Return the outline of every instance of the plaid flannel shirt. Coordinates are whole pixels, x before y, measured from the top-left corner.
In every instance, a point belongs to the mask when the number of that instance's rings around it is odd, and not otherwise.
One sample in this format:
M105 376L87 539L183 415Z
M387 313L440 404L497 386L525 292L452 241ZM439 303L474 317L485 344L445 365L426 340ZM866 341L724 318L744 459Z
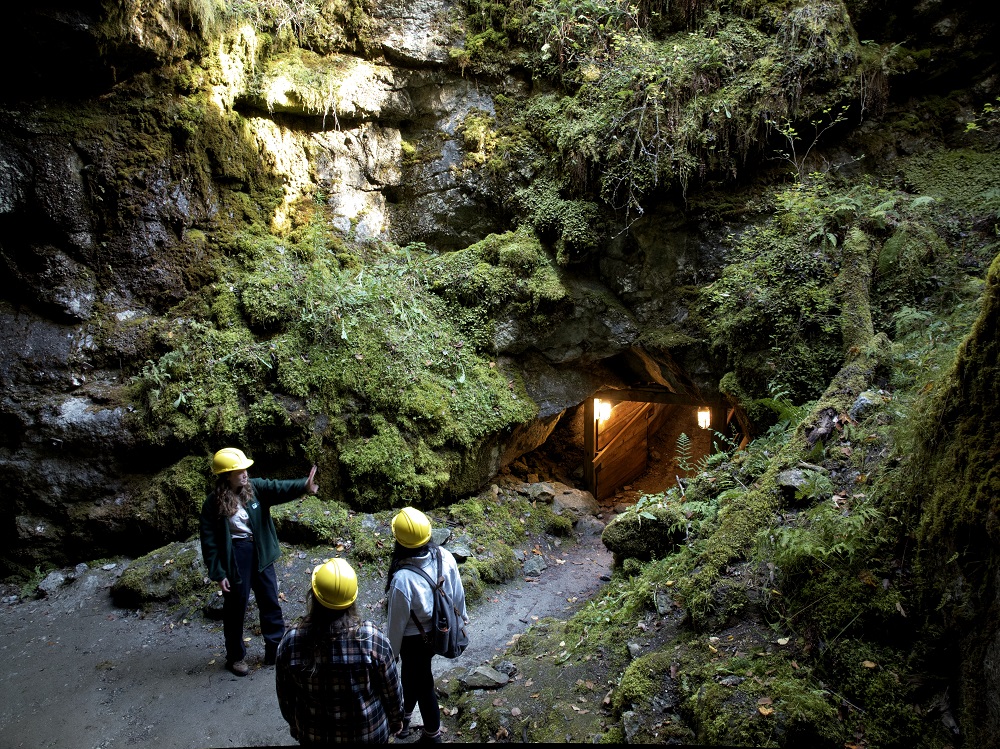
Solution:
M305 649L308 641L298 628L289 629L279 644L276 661L276 690L282 715L289 724L291 736L303 744L327 744L349 742L388 743L390 723L401 723L403 718L402 690L395 661L387 638L371 621L363 621L357 629L329 640L329 648L317 654L315 670L311 672L313 663Z

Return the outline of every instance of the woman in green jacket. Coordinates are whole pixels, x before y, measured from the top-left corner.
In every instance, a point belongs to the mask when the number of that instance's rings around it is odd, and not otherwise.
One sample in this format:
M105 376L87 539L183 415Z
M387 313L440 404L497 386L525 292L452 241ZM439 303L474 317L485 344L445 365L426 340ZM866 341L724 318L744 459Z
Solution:
M272 665L285 628L273 564L281 553L270 511L271 507L300 497L307 492L314 494L319 490L314 480L316 469L315 464L306 479L284 481L250 478L246 471L253 463L240 449L224 448L213 456L213 472L217 477L215 489L207 498L203 506L200 519L202 553L210 578L218 583L224 597L223 622L227 668L239 677L249 674L243 637L245 616L251 590L255 595L260 615L261 632L265 641L265 665Z

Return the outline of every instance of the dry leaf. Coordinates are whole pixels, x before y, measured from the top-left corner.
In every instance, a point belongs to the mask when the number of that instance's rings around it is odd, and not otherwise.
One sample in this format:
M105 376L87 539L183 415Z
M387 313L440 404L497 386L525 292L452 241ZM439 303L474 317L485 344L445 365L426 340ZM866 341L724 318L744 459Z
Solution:
M863 667L867 668L872 669L877 667L877 664L869 660L866 660L862 662Z
M525 683L524 687L530 687L533 685L533 681L530 677Z
M784 637L786 638L780 638L777 640L777 644L781 646L787 645L789 641L790 638Z
M519 708L515 707L511 709L510 713L512 717L517 717L521 715L521 711Z
M503 704L504 700L503 698L497 698L492 701L493 706L500 706Z
M534 693L529 695L530 698L537 699L540 695L540 693Z
M773 714L774 710L771 708L762 706L757 709L761 715L766 716Z
M757 702L758 705L769 705L773 704L772 698L764 696L766 697L759 698Z

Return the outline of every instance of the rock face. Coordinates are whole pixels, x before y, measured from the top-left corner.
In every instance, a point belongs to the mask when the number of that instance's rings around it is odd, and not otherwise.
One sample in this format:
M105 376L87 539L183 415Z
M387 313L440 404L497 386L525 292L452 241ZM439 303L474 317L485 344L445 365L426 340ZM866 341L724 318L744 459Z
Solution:
M73 72L49 60L10 87L0 120L0 265L9 280L0 299L0 463L8 482L0 538L8 551L3 571L23 572L50 561L61 563L117 551L141 553L194 531L194 517L209 480L201 462L221 438L238 439L243 434L217 424L211 437L179 433L137 420L133 378L142 373L163 386L171 375L156 369L179 324L206 319L225 330L228 311L204 307L204 290L222 282L220 246L237 247L231 233L258 220L248 195L273 195L272 231L296 231L296 208L310 201L331 210L331 233L355 242L382 241L448 253L512 227L512 191L531 182L533 153L509 158L503 181L480 167L484 147L472 126L495 116L497 96L528 96L531 85L515 77L475 78L451 62L462 47L464 10L453 0L381 3L364 27L363 42L349 42L349 20L321 18L300 28L308 43L277 42L249 24L225 31L193 6L175 14L127 3L111 18L94 8L56 2L52 13L20 9L12 18L15 39L3 54L9 65L28 59L41 38L76 62ZM698 237L664 243L679 215L664 213L664 224L645 218L627 245L616 238L600 267L565 273L568 303L559 310L559 323L542 328L512 316L496 321L492 339L498 364L521 379L538 417L487 437L454 459L452 474L434 480L473 490L506 464L544 443L563 413L602 387L643 379L684 388L692 379L667 351L641 351L641 329L666 311L684 317L667 286L698 274ZM302 400L278 391L282 422L308 433L334 421L329 414L310 415ZM710 388L718 373L695 373ZM307 438L289 431L296 446Z

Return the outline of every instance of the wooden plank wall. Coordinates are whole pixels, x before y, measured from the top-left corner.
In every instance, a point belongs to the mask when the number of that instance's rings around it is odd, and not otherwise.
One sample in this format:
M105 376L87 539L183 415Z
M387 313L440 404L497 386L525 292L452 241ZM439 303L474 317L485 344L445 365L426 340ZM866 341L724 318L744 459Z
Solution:
M653 404L628 402L618 404L605 432L599 434L599 445L603 446L594 459L594 473L596 485L596 498L600 500L613 495L618 488L645 471L647 466L648 452L647 438L649 417L653 415Z

